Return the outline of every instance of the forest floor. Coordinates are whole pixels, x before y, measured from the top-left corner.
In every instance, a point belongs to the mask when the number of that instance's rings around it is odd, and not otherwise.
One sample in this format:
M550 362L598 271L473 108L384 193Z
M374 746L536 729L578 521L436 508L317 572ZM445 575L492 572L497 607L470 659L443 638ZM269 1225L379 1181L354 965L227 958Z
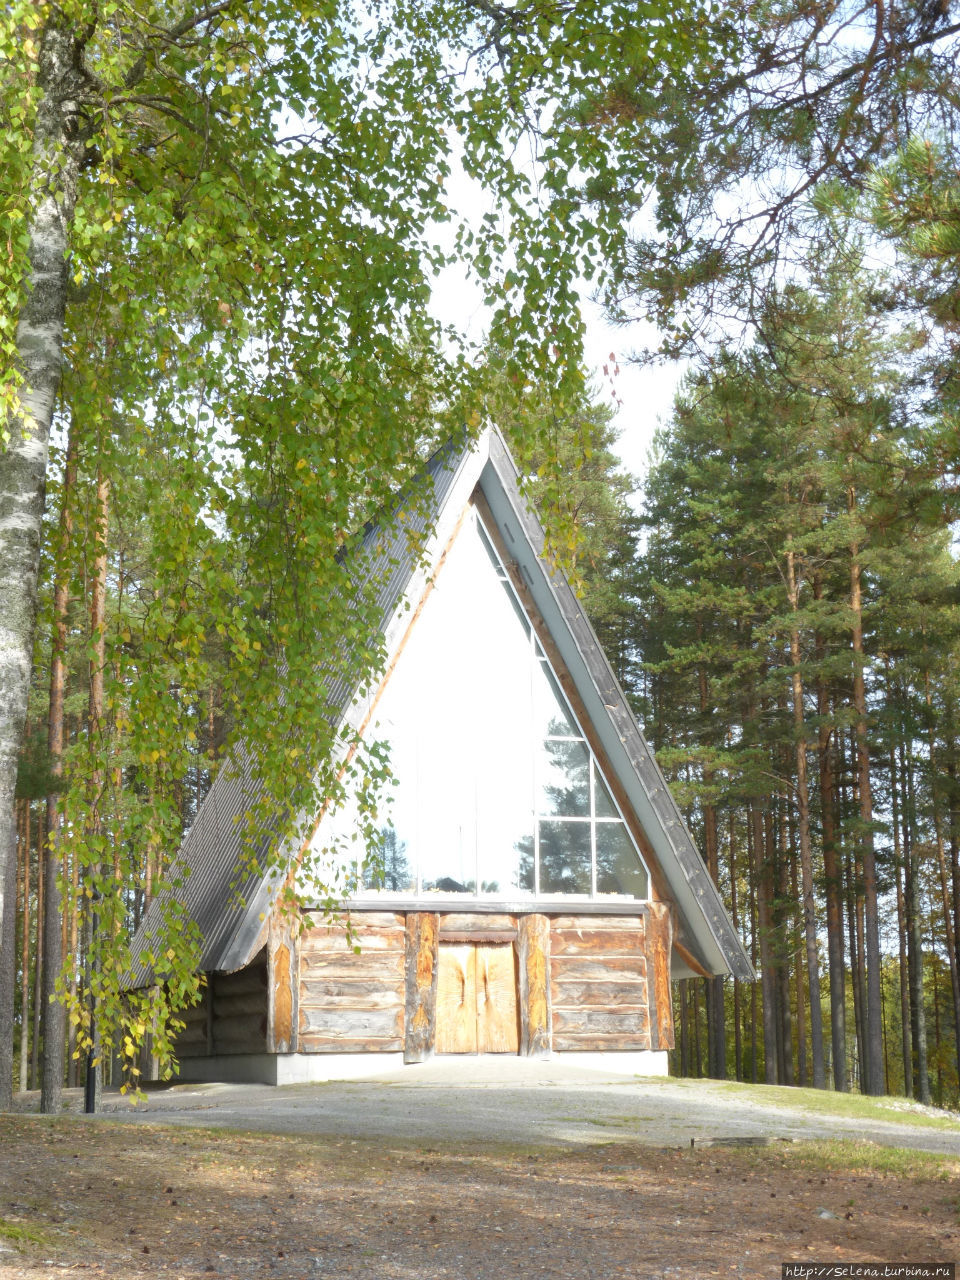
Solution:
M150 1123L119 1124L109 1118L0 1116L0 1275L5 1280L46 1280L69 1273L120 1280L269 1277L284 1280L330 1277L377 1280L490 1280L624 1276L655 1280L717 1276L779 1280L781 1262L908 1264L955 1261L960 1255L960 1158L847 1141L801 1142L755 1138L756 1145L663 1146L607 1140L600 1127L592 1143L542 1144L262 1133Z

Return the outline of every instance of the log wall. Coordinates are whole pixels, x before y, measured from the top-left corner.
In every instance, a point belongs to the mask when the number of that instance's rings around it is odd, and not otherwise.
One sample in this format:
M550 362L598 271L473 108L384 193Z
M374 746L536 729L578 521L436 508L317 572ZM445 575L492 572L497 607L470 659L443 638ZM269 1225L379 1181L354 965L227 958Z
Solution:
M351 941L343 924L310 923L300 940L299 1023L298 1050L305 1053L401 1051L404 1046L404 980L405 926L403 914L387 912L356 912L351 917L354 937Z
M552 916L550 935L550 979L552 1002L552 1046L555 1051L630 1051L651 1049L651 1035L644 917L576 916Z
M669 961L672 938L670 908L654 902L636 916L558 915L508 915L354 912L351 937L344 925L309 919L298 941L295 928L274 929L270 948L239 973L210 975L202 1001L184 1015L185 1029L177 1039L177 1054L182 1060L212 1054L279 1052L405 1052L408 1061L422 1061L433 1053L436 1032L438 947L514 945L521 1054L532 1057L555 1051L623 1051L670 1048L673 1043Z
M208 974L202 1000L182 1016L186 1027L177 1038L175 1051L178 1058L185 1059L215 1054L261 1053L267 1050L267 1018L268 996L267 959L265 950L247 967L231 974Z

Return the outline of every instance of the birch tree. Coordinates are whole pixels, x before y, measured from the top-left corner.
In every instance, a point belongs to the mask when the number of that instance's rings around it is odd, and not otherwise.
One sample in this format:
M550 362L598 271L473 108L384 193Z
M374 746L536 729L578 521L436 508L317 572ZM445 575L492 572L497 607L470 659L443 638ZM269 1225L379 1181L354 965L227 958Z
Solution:
M490 337L519 384L548 386L559 400L582 389L577 278L615 260L626 242L622 221L570 192L570 172L603 186L657 181L637 122L611 137L588 122L596 94L631 64L654 91L694 74L714 56L710 5L532 4L509 8L464 0L374 5L166 0L136 7L125 0L15 0L0 18L0 145L5 223L13 227L2 262L3 442L0 471L0 849L11 848L12 785L28 690L47 455L64 362L93 389L107 328L113 345L110 397L136 427L132 445L149 486L151 463L166 476L154 528L164 558L135 699L138 767L173 768L174 745L147 741L150 714L160 724L168 690L196 690L197 599L209 602L234 666L231 686L266 736L260 767L274 802L288 789L292 759L274 747L285 733L314 731L320 756L331 749L315 655L342 642L337 553L347 536L408 477L431 445L465 422L479 426L483 404L476 363L455 334L445 333L428 308L432 276L455 256L480 283L491 306ZM227 527L239 546L255 550L270 606L230 573L203 524ZM455 155L490 203L478 222L451 210L447 187ZM301 765L291 809L330 781ZM161 804L146 838L175 847L177 835ZM379 660L371 632L353 639L357 671ZM130 690L122 630L106 653ZM284 699L276 673L278 651L301 699ZM430 228L453 220L452 250L439 249ZM528 444L550 446L531 416ZM74 342L82 326L93 330L93 341Z

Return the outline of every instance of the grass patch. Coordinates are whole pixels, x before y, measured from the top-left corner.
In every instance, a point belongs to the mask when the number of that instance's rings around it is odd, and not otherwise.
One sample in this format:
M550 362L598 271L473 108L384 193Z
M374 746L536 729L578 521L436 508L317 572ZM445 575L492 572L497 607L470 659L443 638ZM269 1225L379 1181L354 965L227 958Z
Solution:
M960 1133L960 1116L932 1115L917 1109L906 1099L848 1094L807 1088L727 1082L712 1082L725 1092L740 1094L752 1101L854 1119L894 1122L912 1126Z
M20 1250L31 1244L39 1245L45 1242L44 1234L34 1228L17 1223L0 1217L0 1239L8 1242Z
M890 1176L905 1182L921 1180L953 1181L960 1177L960 1158L903 1148L882 1146L868 1142L829 1139L738 1151L737 1155L754 1165L775 1165L818 1172L861 1173Z

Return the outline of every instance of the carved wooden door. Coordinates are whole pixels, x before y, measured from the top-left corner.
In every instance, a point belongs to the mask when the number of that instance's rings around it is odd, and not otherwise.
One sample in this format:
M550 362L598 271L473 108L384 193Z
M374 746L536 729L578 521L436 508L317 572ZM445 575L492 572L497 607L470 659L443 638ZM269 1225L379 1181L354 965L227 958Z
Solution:
M459 944L440 944L436 1021L436 1052L450 1054L519 1053L519 1038L517 986L515 955L512 944L463 943Z

